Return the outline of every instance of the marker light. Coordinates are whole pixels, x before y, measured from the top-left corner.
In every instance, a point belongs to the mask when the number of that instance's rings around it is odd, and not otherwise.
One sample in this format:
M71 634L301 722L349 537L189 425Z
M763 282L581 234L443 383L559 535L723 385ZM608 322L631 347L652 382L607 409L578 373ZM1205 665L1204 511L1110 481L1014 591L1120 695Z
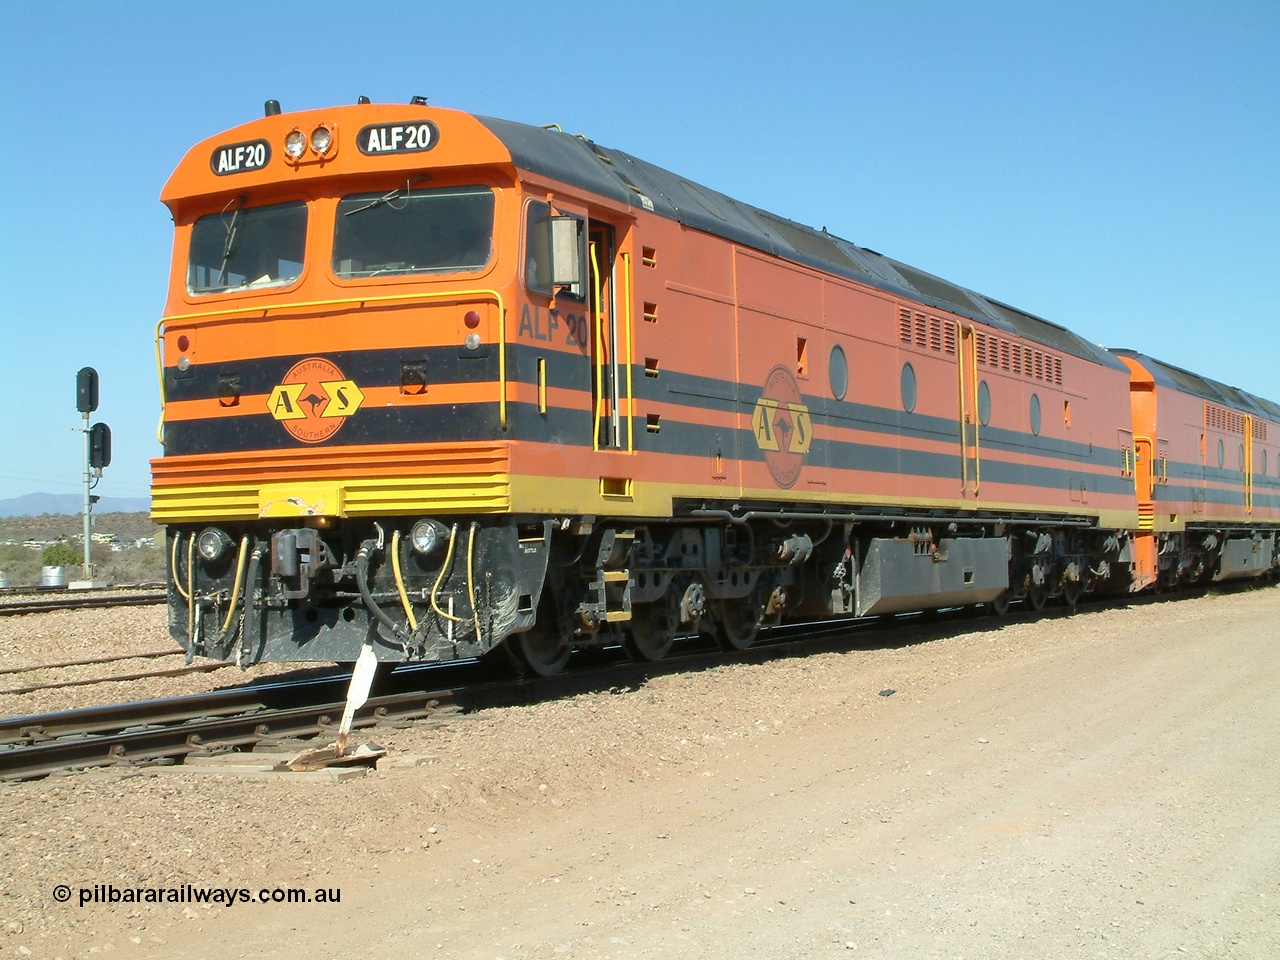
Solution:
M414 551L422 555L426 555L436 550L438 546L448 538L449 534L448 529L438 521L428 519L418 520L412 528L410 540Z
M327 153L332 145L333 138L331 130L325 126L322 125L315 128L312 132L310 138L310 143L312 148L317 154L322 156Z
M481 319L479 313L473 310L467 312L464 317L464 322L467 328L474 329L478 327Z
M305 151L307 143L305 135L299 129L294 129L285 137L285 151L286 155L295 160L300 159Z
M481 343L481 340L479 335L475 333L469 333L465 339L465 346L467 350L472 351L478 350Z
M204 560L208 562L216 561L225 555L231 544L230 538L219 529L210 527L204 530L197 539L197 551Z

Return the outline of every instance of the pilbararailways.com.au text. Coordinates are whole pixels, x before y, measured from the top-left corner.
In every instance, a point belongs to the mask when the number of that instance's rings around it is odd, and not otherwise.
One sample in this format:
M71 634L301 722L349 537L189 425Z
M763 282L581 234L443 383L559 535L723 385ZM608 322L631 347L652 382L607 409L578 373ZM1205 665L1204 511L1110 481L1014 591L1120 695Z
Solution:
M239 904L280 904L341 903L341 888L262 888L255 891L249 888L205 887L187 884L170 887L122 887L111 884L96 884L90 887L77 887L78 907L100 904L206 904L230 907ZM72 887L59 884L54 890L54 899L63 904L71 899Z

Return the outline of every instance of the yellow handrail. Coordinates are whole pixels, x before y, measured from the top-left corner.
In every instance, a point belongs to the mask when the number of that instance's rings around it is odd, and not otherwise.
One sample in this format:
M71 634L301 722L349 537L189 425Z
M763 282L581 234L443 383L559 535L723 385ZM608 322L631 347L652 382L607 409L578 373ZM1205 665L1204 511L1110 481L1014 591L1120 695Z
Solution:
M957 358L958 380L958 418L959 438L961 449L962 495L968 491L968 455L967 437L965 424L966 404L964 350L964 326L957 321Z
M974 491L975 498L980 491L981 470L980 432L982 423L981 413L979 409L979 388L976 349L976 339L972 325L970 329L971 338L975 341L972 345L971 356L971 378L973 394L972 398L974 417L973 423L974 431L974 451L975 467Z
M1244 421L1244 434L1243 451L1244 459L1243 470L1245 510L1247 514L1252 514L1254 505L1253 460L1254 453L1253 444L1253 417L1245 414Z
M594 422L593 449L600 450L601 408L603 404L604 390L604 360L603 337L602 295L596 243L590 242L589 247L592 276L592 292L594 296L595 312L594 334L596 358L596 383L593 392Z
M473 521L470 528L467 558L467 583L469 600L471 604L477 645L481 643L482 637L475 585L474 570L474 549L477 532L480 526L479 522Z
M627 385L627 414L628 452L634 452L634 404L632 370L634 362L632 343L632 325L633 321L631 279L631 255L625 252L621 254L624 266L625 298L626 365Z
M313 301L272 303L237 308L168 315L161 318L156 325L154 340L161 408L160 419L157 430L157 440L163 445L164 414L166 403L163 360L163 328L166 323L212 317L224 318L289 309L299 310L340 306L394 303L418 300L451 299L461 301L490 298L496 301L499 311L499 338L500 422L503 430L507 429L506 324L506 310L503 295L495 289L483 288L463 291L421 291L413 293L366 297L353 297Z
M980 451L980 430L981 418L978 408L978 380L975 327L957 322L957 347L959 406L959 430L961 446L962 493L967 493L969 489L968 459L971 445L974 461L973 495L977 497L980 487L981 456ZM973 430L973 444L969 444L968 429L971 422ZM970 374L967 390L965 380L966 368ZM970 423L965 422L967 417L971 418Z

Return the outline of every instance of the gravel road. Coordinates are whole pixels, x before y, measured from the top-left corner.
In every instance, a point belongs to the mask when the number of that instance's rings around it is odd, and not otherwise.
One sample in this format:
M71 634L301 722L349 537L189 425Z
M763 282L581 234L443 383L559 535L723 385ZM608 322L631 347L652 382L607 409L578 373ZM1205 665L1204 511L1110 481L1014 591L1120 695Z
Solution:
M1280 588L1270 588L1006 625L980 619L915 629L893 646L654 679L641 686L461 717L444 728L378 731L395 763L362 779L338 784L162 772L86 774L0 788L0 957L281 958L767 958L1280 958ZM78 904L81 887L168 888L185 885L341 891L339 904ZM53 900L57 883L71 887L70 903Z

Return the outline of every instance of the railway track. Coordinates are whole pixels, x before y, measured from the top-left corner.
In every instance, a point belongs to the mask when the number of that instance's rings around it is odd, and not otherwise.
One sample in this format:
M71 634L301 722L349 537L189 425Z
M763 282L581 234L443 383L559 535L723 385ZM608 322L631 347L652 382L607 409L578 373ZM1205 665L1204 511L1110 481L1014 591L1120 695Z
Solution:
M284 678L197 695L81 709L0 720L0 780L32 779L58 772L119 764L144 765L181 763L186 756L239 750L281 741L334 735L343 712L350 671ZM355 714L353 730L388 722L408 722L579 694L638 687L653 676L872 647L904 646L969 630L979 615L972 607L934 613L785 625L764 630L757 644L744 651L726 651L699 637L681 641L667 658L653 663L634 663L617 647L575 652L568 671L551 677L511 677L481 661L400 665L385 671L374 684L374 694ZM1000 621L1006 623L1073 615L1067 607L1039 611L1016 607ZM1143 596L1106 599L1090 604L1089 610L1156 603L1172 597Z
M15 678L25 674L37 674L86 666L102 666L135 660L166 659L186 656L182 650L148 652L110 657L102 657L22 667L0 668L0 695L20 695L45 690L90 686L115 682L124 682L213 672L233 665L220 662L202 662L158 669L23 683Z
M244 749L281 740L333 736L343 712L349 671L340 674L274 681L184 697L83 709L0 720L0 780L30 779L62 771L118 764L145 765L180 763L186 756ZM386 672L375 685L375 694L355 713L354 730L389 722L407 722L604 690L637 687L653 676L850 649L885 642L885 625L875 619L778 627L762 635L760 644L745 651L723 651L706 642L690 640L665 660L654 663L633 663L617 648L581 652L566 673L547 678L502 676L491 665L476 661L436 665L402 665ZM947 624L903 619L893 631L893 644L914 642L947 629Z
M0 616L22 615L65 610L163 604L167 599L167 593L161 589L128 592L116 591L73 592L41 594L33 597L19 595L16 599L0 599Z
M28 585L0 587L0 598L9 597L20 597L34 595L61 595L71 593L79 593L84 591L72 591L65 583L56 585ZM164 581L153 580L128 583L114 583L107 587L90 589L90 593L101 593L105 591L143 591L162 590L166 587Z

